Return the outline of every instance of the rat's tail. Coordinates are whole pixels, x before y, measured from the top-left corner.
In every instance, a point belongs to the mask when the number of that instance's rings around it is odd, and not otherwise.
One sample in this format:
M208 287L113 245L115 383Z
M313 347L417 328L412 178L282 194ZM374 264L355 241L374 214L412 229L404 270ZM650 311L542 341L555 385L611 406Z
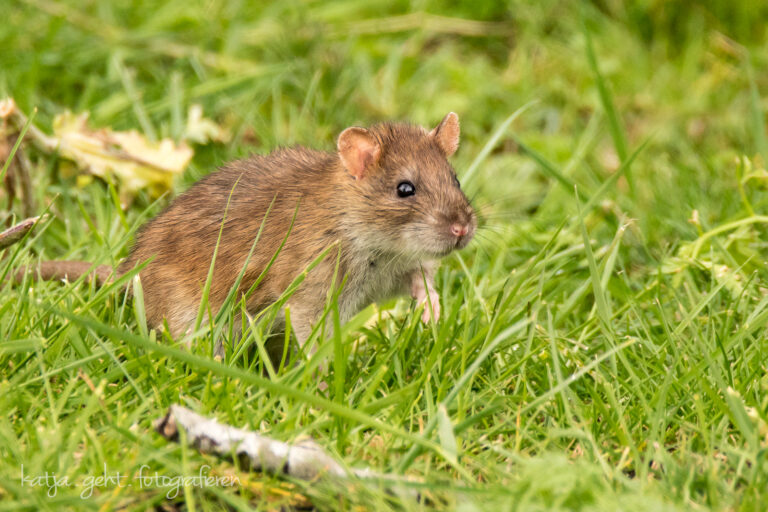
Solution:
M13 280L16 284L22 282L25 274L30 274L33 278L37 278L43 280L65 280L71 282L76 280L84 275L88 275L87 280L95 279L97 286L101 286L110 281L115 273L113 268L108 265L101 265L95 266L91 263L82 261L44 261L37 265L30 265L24 266L15 272L13 276Z

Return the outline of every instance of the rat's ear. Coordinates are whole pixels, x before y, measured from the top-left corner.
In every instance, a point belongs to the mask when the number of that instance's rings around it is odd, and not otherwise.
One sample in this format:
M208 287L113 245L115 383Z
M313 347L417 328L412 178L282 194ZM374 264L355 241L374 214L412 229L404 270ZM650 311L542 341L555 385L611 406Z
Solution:
M458 148L459 142L459 135L460 131L458 115L453 112L449 112L443 119L438 126L431 131L429 135L434 138L439 146L447 156L453 155Z
M340 158L344 166L349 173L357 179L361 179L365 175L367 170L378 162L381 153L381 149L380 145L376 139L368 130L358 127L351 127L346 129L340 134L337 145Z

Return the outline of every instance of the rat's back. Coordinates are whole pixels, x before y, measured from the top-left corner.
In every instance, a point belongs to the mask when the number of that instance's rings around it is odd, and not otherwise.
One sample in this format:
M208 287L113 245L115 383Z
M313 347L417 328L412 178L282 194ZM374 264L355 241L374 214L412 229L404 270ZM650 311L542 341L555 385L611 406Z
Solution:
M278 150L266 156L255 156L233 162L202 179L175 200L160 214L141 229L129 257L119 268L122 274L142 262L149 261L140 273L148 321L151 326L159 326L165 316L172 334L181 334L195 321L207 275L215 252L216 257L209 299L213 311L218 310L247 260L248 269L241 285L243 291L247 290L275 253L291 227L293 216L300 201L316 202L313 184L331 169L334 155L298 147ZM282 283L270 287L268 282L254 293L253 301L267 303L276 298L272 296ZM291 237L300 237L305 228L294 225ZM248 255L258 235L260 241L248 260Z

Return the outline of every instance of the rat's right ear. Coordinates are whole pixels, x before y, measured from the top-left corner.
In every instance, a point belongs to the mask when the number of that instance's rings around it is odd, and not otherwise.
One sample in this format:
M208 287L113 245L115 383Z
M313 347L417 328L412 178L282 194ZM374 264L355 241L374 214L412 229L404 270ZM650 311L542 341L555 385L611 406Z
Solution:
M381 152L381 148L377 140L368 130L358 127L351 127L344 130L340 135L338 139L338 150L341 161L345 168L351 175L357 179L361 179L365 174L367 169L378 162Z
M434 138L438 145L448 157L452 156L457 150L459 143L459 135L460 131L458 115L453 112L449 112L443 119L438 126L431 131L429 135Z

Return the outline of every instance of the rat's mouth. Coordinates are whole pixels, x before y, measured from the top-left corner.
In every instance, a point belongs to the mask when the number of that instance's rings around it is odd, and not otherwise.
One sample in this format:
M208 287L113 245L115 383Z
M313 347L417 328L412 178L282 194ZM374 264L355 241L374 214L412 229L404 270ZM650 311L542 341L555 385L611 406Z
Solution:
M407 251L417 257L442 258L454 251L463 249L470 243L474 236L475 229L474 225L470 225L458 236L441 227L428 226L418 232L415 231L408 234L403 241Z
M472 237L471 235L457 238L455 237L451 237L445 240L443 247L435 251L435 256L440 258L444 257L448 255L454 251L463 249L471 242Z
M459 238L456 240L455 245L453 249L458 250L465 248L470 242L472 238L472 235L468 235Z

